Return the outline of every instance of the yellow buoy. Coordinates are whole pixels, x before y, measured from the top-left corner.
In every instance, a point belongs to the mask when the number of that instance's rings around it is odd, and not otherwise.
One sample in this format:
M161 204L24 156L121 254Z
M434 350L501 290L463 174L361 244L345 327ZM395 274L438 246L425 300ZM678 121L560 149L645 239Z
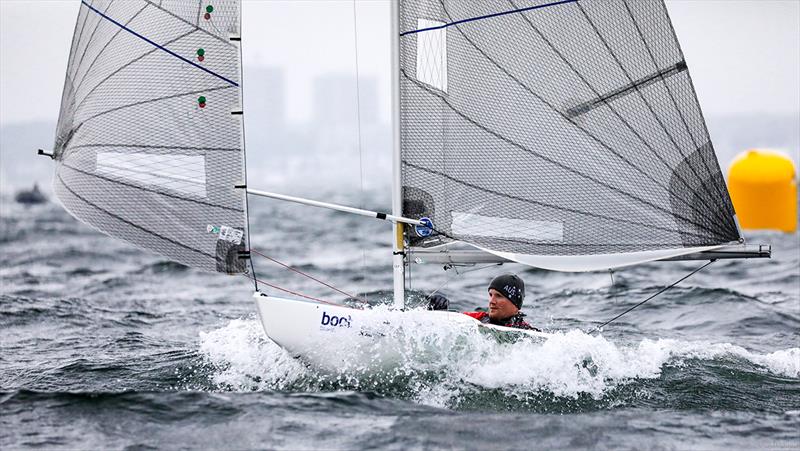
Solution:
M728 173L728 182L729 190L740 225L745 229L775 229L787 232L795 232L797 228L798 210L797 184L795 167L790 158L780 153L758 150L749 150L738 155L731 163Z

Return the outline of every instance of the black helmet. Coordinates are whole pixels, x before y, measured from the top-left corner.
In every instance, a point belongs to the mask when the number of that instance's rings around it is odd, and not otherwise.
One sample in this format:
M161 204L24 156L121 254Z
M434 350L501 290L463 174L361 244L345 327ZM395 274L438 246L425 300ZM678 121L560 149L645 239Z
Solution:
M488 289L495 289L511 301L517 308L521 308L524 298L524 282L517 276L513 274L504 274L494 278L489 285Z

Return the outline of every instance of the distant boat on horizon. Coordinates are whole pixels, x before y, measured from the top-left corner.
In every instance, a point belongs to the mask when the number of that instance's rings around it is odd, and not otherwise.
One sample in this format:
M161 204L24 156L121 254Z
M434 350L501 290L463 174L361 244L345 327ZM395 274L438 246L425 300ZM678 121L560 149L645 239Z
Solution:
M15 198L15 202L26 205L42 204L47 202L47 197L39 190L38 183L34 183L33 189L27 190L23 190L16 193Z

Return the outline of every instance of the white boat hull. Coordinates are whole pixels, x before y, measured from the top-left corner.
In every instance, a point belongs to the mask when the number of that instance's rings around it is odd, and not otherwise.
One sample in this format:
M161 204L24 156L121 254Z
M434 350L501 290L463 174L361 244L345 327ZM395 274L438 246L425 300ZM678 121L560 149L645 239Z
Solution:
M416 310L398 311L385 308L363 309L269 296L258 291L254 295L260 319L268 337L284 349L318 369L331 373L348 373L390 371L403 365L404 361L412 359L416 362L429 362L434 366L450 353L467 351L474 337L486 332L508 336L513 338L526 335L544 339L550 334L483 324L468 316L454 312Z

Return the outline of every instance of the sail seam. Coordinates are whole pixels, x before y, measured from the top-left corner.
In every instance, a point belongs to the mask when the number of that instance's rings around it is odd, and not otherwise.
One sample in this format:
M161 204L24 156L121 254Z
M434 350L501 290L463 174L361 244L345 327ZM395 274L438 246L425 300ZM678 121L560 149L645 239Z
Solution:
M150 192L180 200L231 211L238 213L244 212L244 210L220 205L177 195L139 185L121 181L77 168L73 166L62 162L61 165L77 172L113 183L145 191Z
M672 169L655 150L651 144L647 142L644 138L621 114L613 105L606 100L611 98L607 95L603 97L598 90L588 81L584 75L580 73L568 58L559 50L552 43L530 20L528 17L523 14L521 16L538 35L564 62L585 84L614 114L642 143L668 170L672 171ZM623 158L610 148L610 146L591 134L586 130L579 126L576 122L572 120L576 115L570 113L581 106L577 106L567 110L566 115L562 115L577 128L586 132L589 136L593 138L604 147L620 158L632 167L647 177L645 172L627 159ZM535 95L532 90L519 81L493 60L486 55L489 59L515 80ZM688 182L682 178L679 174L678 177L688 188L690 186ZM685 204L691 207L689 200L679 197ZM541 100L553 109L556 110L554 107L546 102L541 98L537 96ZM509 0L510 5L517 7L513 0ZM656 183L663 189L668 190L666 186ZM685 155L678 149L681 154L685 159ZM473 42L465 36L469 43ZM478 49L482 54L486 54L482 50ZM652 177L648 177L654 182L656 181ZM636 85L630 87L635 89ZM477 48L476 44L472 44ZM681 64L679 62L676 67ZM707 209L710 206L706 205Z
M469 182L458 179L450 175L442 173L438 171L422 167L406 161L402 163L409 167L440 176L465 186L489 193L506 197L519 201L554 209L598 218L611 221L635 225L655 229L672 233L683 233L703 238L708 238L707 236L688 232L682 232L676 229L672 229L654 225L618 218L603 215L550 204L543 202L512 195L483 187ZM454 239L459 239L443 232L441 234Z
M578 115L582 114L587 111L581 111L587 104L593 106L600 102L604 103L614 114L641 142L656 158L665 168L674 173L673 169L662 157L656 150L629 121L625 119L622 115L608 100L613 100L624 94L619 90L603 96L574 66L541 32L525 15L521 16L539 36L568 66L586 85L599 98L567 110L565 118L578 128L582 129L577 123L572 120ZM601 40L609 53L614 59L617 65L627 77L630 84L622 89L626 91L634 90L637 92L661 126L664 132L684 159L686 156L666 129L638 88L640 86L651 83L657 78L659 74L654 75L638 81L633 81L602 35L583 9L582 5L578 4L577 6L592 27L594 31ZM687 69L684 61L682 61L666 71L678 71ZM706 203L704 199L699 199L708 210L714 212L714 216L724 221L725 219L719 216L718 212ZM678 198L691 209L696 212L690 200L680 196L674 196ZM684 178L681 174L675 173L677 177L685 186L691 190L691 186ZM670 191L665 185L658 184L663 189ZM610 146L607 146L598 139L598 141L611 151ZM695 176L699 178L693 167L690 166ZM517 6L512 2L515 0L508 0L512 6ZM659 72L657 64L655 66L656 72ZM633 167L639 167L633 165L633 163L628 163ZM578 114L572 113L578 109ZM639 168L640 173L646 174ZM649 48L645 42L645 47ZM680 68L682 64L683 69Z
M76 110L80 108L98 88L123 70L129 67L135 63L154 53L158 49L153 49L119 67L99 81L81 100L75 107ZM96 61L119 33L119 31L108 42L97 56L90 66L85 72L83 77L75 88L75 95L77 96L79 90L82 86L93 66ZM196 31L192 30L169 41L165 44L170 44L190 35Z
M679 106L672 90L662 75L663 84L680 119L695 149L700 147L699 143L689 127L683 112ZM623 0L623 4L645 48L655 68L659 67L656 60L651 47L646 40L639 24L635 19L627 0ZM730 232L731 213L726 209L727 218L719 215L722 213L713 208L716 217L722 221ZM714 173L707 163L706 159L701 159L702 163L706 170L709 176L713 177ZM724 199L725 194L721 192L717 183L712 182L715 188L717 195ZM693 166L688 165L696 177L701 178ZM705 185L701 183L701 187L708 193L711 194ZM706 131L706 137L708 140L708 144L712 146L710 138ZM686 68L687 78L689 73L685 62L682 58L682 62ZM686 157L680 149L679 150L682 156Z
M74 76L77 77L79 68L80 68L96 33L99 27L103 20L98 20L94 28L88 38L86 47L84 48L79 60L75 66L75 71ZM111 0L107 5L103 13L107 13L110 8L114 4L115 0ZM136 17L140 12L146 8L146 5L130 19L128 23Z
M669 13L663 0L660 4L665 16L668 18L667 23L671 31L671 36L682 59L685 59L680 43L677 38L674 27L669 17ZM692 81L691 73L687 71L687 76L689 80L688 84L692 93L696 105L702 118L702 111L697 94ZM729 195L724 198L727 200L724 204L729 216L733 218L736 215ZM704 119L701 123L705 132L705 137L711 137ZM741 234L734 220L733 229L734 233L741 238ZM723 173L719 165L719 161L716 159L718 173Z
M146 37L138 33L108 16L102 13L86 2L86 0L82 0L83 4L102 17L139 38L161 50L181 60L228 83L233 86L239 87L238 83L237 83L188 59L170 50L163 46L158 44Z
M607 144L588 130L573 121L561 111L548 102L491 57L462 31L460 27L455 27L464 38L468 42L489 61L533 96L600 145L638 172L664 190L669 191L667 187L660 183ZM708 231L714 233L712 230L685 217L648 202L625 191L599 181L580 172L549 159L525 147L518 144L478 123L453 107L444 97L429 89L420 85L425 90L438 97L448 104L452 110L477 126L531 154L536 155L569 171L605 186L626 196L639 201L656 209L683 219L690 223ZM692 204L686 198L675 196L681 201L694 211ZM404 76L415 83L420 84L415 80L411 79L403 70ZM444 3L440 2L445 13L449 16Z
M686 158L685 154L665 125L662 120L656 113L651 104L646 98L634 81L631 76L609 44L606 38L600 31L597 26L585 10L582 5L578 4L578 8L613 59L630 83L634 83L633 88L647 108L662 130L674 147L682 157ZM699 199L704 205L716 218L725 221L725 218L719 217L719 212L709 206L701 196ZM692 165L688 165L695 175L700 178ZM691 188L689 184L679 176L682 182ZM664 161L661 156L654 152L659 160ZM702 213L699 210L693 209L694 213ZM708 218L707 214L703 214L703 217ZM643 43L647 48L647 42ZM704 191L708 192L705 188Z
M83 41L84 34L83 33L88 21L89 14L87 9L82 22L80 22L81 26L80 31L74 36L78 38L77 39L76 46L73 53L71 52L69 61L71 61L73 57L77 56L77 52L81 51L81 44ZM76 73L70 74L69 67L66 74L73 80ZM88 37L85 44L88 48L90 42ZM77 71L79 66L75 65L75 71ZM80 11L78 20L80 21Z
M225 89L231 89L233 86L219 86L219 87L204 89L159 97L159 98L150 99L139 102L124 105L98 113L82 121L78 126L73 129L75 132L86 123L103 115L124 109L145 104L184 96L188 95L212 92Z
M216 256L207 253L166 237L143 227L106 210L82 197L69 187L60 175L58 175L58 179L67 190L78 199L88 205L106 214L111 217L127 224L141 231L178 246L212 259L216 259Z
M150 0L144 0L149 4L168 15L191 27L195 28L196 30L200 31L223 44L230 47L235 47L230 41L220 37L196 25L195 25L170 11L166 9L161 5L157 5Z
M707 227L681 215L668 210L604 182L574 169L536 152L486 127L457 109L445 98L430 90L407 75L405 71L401 71L405 77L430 93L438 97L449 106L451 110L457 114L481 129L506 142L526 152L563 169L584 178L639 202L656 210L681 218L687 222L707 231L712 233L716 233ZM588 136L594 136L587 131ZM692 206L687 202L690 207Z
M200 20L202 16L202 6L203 0L197 0L198 5L196 19L195 27L199 29Z
M539 9L571 3L577 3L579 0L563 0L556 2L523 8L474 17L451 22L440 26L430 27L416 30L412 30L400 33L401 38L403 36L429 31L443 29L448 27L465 23L487 19L496 17Z

